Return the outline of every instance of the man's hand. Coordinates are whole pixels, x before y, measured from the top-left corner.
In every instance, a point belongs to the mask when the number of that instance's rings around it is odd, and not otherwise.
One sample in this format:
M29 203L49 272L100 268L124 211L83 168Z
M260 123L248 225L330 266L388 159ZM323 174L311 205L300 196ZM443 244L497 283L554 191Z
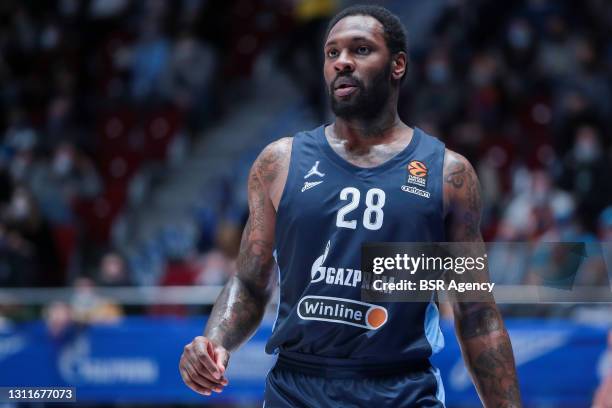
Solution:
M208 396L214 391L220 393L228 383L225 377L225 371L230 355L228 351L223 347L202 336L197 336L192 342L185 346L184 351L180 359L179 368L181 376L186 385L196 392Z

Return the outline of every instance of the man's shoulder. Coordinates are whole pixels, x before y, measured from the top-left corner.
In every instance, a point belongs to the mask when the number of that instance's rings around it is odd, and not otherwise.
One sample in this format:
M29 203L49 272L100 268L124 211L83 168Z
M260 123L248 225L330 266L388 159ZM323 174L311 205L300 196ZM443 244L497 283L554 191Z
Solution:
M273 161L288 164L291 156L292 147L293 147L295 139L301 140L302 145L307 139L311 143L315 143L317 134L326 125L320 125L312 129L299 131L292 135L288 135L280 138L270 143L263 148L257 159L256 163L261 160L266 161Z
M290 154L294 137L292 136L286 136L278 139L270 143L264 147L259 156L257 160L262 159L268 160L272 159L276 160L281 159L286 155Z
M445 148L444 155L444 174L447 175L457 172L474 172L472 165L466 157L450 149Z
M252 173L257 174L267 185L277 180L279 174L286 172L290 160L293 137L287 136L276 140L268 144L261 152L255 161L252 167Z
M469 207L476 213L480 213L480 201L479 182L476 172L470 162L462 155L449 149L445 149L445 153L443 173L444 199L444 211L446 215L450 209L451 210L456 207L462 208Z

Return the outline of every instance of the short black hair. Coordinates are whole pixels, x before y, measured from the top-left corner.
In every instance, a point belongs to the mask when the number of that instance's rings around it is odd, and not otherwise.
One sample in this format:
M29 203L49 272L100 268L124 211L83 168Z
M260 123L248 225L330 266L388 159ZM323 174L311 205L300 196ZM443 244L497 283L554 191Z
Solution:
M407 37L405 28L398 16L394 14L387 9L377 5L356 5L344 9L334 16L328 25L324 38L327 39L332 28L342 19L346 17L357 15L371 16L380 22L383 27L386 44L392 55L402 51L408 56Z

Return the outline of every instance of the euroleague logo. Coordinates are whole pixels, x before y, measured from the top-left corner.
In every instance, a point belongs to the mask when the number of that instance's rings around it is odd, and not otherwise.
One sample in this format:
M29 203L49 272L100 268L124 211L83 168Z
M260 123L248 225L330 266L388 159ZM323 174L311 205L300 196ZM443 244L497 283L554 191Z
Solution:
M410 174L408 177L408 181L417 181L418 184L424 186L427 184L427 167L424 163L417 160L412 160L408 165L408 173ZM410 176L414 177L413 180Z
M427 184L428 169L426 165L421 161L413 160L408 164L407 169L408 174L407 177L406 184L401 187L403 191L418 195L425 198L430 198L430 193L425 190L420 189L422 188L426 188Z

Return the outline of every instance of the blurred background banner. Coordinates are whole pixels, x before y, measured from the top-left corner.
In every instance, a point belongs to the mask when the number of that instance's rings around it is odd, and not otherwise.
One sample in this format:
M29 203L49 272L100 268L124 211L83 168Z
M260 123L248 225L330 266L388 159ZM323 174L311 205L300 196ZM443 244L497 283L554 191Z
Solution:
M44 324L38 320L3 331L0 335L0 384L19 386L42 386L70 384L77 388L77 402L100 402L129 401L153 404L204 401L208 400L185 387L178 370L178 362L184 346L201 330L206 319L202 317L186 319L129 317L119 324L69 328L60 339L49 337ZM232 385L226 392L214 396L213 400L240 401L257 401L262 398L265 378L274 358L264 353L264 345L271 331L271 325L267 324L260 329L247 345L232 356L232 364L228 371L228 377Z
M159 319L130 317L119 324L73 328L60 339L49 338L43 323L38 321L20 325L0 333L0 384L22 386L69 385L77 388L77 400L81 402L111 402L118 401L154 404L174 402L223 401L228 402L257 403L263 396L265 377L274 359L264 353L264 346L272 326L267 322L240 351L232 355L228 373L230 384L222 393L206 399L186 388L179 375L177 362L183 346L202 328L205 318L174 319L170 318ZM609 363L610 356L606 352L607 330L602 326L571 323L561 320L510 319L506 322L513 343L523 397L528 406L590 406L592 385L600 380L603 366ZM445 351L432 359L441 371L447 399L455 406L478 406L478 399L462 359L451 324L447 323L442 327L446 342Z
M600 382L610 357L606 350L607 328L600 325L577 324L555 319L540 320L534 319L506 319L506 324L513 346L522 396L525 406L560 407L591 407L592 395L592 384ZM454 329L449 322L445 322L442 327L446 343L444 352L431 359L440 369L449 406L477 406L481 405L463 361L454 333Z

